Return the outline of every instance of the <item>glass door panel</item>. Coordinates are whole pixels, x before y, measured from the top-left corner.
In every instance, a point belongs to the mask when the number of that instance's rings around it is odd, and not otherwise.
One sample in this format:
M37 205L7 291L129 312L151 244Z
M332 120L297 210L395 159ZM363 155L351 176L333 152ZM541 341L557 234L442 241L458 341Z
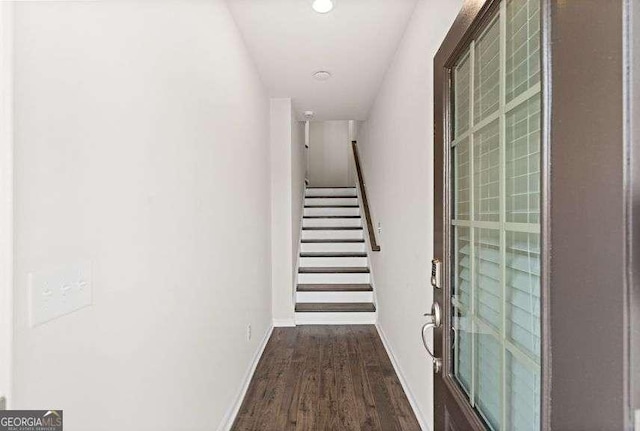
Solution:
M452 271L452 335L451 352L453 376L487 426L495 430L539 430L540 424L540 140L540 0L503 0L493 18L470 44L453 68L451 179Z

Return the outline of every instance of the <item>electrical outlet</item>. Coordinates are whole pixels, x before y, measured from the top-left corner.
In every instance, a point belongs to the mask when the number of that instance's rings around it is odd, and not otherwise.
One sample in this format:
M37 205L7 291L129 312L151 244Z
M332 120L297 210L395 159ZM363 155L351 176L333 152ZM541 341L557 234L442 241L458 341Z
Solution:
M377 224L377 228L378 234L381 234L382 228L381 229L381 224L379 221Z
M43 270L28 275L29 309L30 323L32 327L49 321L83 308L92 304L92 283L91 264L87 261Z
M248 324L247 327L247 340L250 341L252 337L252 328L251 324Z

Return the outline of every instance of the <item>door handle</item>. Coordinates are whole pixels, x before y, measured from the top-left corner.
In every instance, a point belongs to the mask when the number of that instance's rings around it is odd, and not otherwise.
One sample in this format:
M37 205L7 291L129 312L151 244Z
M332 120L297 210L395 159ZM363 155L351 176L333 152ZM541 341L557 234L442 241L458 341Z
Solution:
M433 323L434 327L435 328L436 328L440 327L442 315L441 314L441 309L439 305L439 303L434 301L432 305L432 308L431 313L425 313L424 316L429 318L430 322L427 323Z
M441 324L441 309L438 303L434 302L432 306L432 309L431 313L424 314L424 316L429 318L429 321L422 326L421 335L422 340L424 347L432 361L435 374L439 372L442 366L442 360L434 355L428 344L426 336L426 332L430 329L438 328Z

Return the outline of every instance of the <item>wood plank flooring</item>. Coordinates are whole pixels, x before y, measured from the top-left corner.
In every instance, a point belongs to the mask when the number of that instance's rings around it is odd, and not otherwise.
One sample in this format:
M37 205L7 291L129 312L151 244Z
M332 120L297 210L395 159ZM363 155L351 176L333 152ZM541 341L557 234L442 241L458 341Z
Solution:
M301 326L293 328L275 328L257 368L233 427L233 431L277 431L292 430L303 431L344 430L419 431L420 427L373 324L352 326Z

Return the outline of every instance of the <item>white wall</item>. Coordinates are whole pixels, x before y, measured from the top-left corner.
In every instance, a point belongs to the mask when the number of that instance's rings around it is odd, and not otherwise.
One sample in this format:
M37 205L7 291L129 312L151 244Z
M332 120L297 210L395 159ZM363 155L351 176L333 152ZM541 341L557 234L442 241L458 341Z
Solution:
M460 7L461 0L420 0L372 108L368 119L359 131L359 148L375 223L381 222L382 232L379 236L382 251L371 256L376 285L379 315L379 324L386 336L423 417L433 429L433 386L431 366L420 340L419 329L424 322L423 313L430 311L432 294L428 276L430 261L432 257L433 203L433 57Z
M352 141L357 141L358 139L358 133L360 126L361 128L362 123L361 121L351 120L347 123L349 124L349 140Z
M15 408L65 409L65 429L70 431L115 430L215 430L234 402L246 372L271 322L270 252L269 101L223 0L98 1L94 2L19 2L15 8ZM66 264L89 258L93 265L93 306L31 329L27 320L27 274L51 264ZM247 324L252 324L254 338L247 340Z
M13 312L13 183L13 164L12 160L13 148L13 127L12 108L13 104L12 57L13 36L12 21L12 4L8 2L1 2L0 7L0 397L5 397L9 409L12 398L11 389L12 376Z
M292 278L292 283L295 285L297 277L297 268L299 260L299 254L301 233L304 201L305 185L305 179L307 167L306 151L305 146L305 123L296 120L293 108L290 115L292 116L291 123L291 162L292 166L291 170L292 200L291 215L292 223Z
M310 122L309 182L311 186L320 187L332 187L351 186L355 185L355 173L353 168L349 121L323 121L323 122Z
M299 194L299 186L294 185L293 179L294 171L296 176L300 175L297 162L299 158L297 144L294 158L294 140L298 141L298 134L294 132L296 124L292 111L292 100L287 98L271 99L271 125L270 129L271 163L271 209L272 231L272 304L274 324L278 326L292 326L294 322L293 287L293 278L295 256L299 239L299 221L294 221L295 211L293 204L301 199L293 194Z

